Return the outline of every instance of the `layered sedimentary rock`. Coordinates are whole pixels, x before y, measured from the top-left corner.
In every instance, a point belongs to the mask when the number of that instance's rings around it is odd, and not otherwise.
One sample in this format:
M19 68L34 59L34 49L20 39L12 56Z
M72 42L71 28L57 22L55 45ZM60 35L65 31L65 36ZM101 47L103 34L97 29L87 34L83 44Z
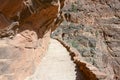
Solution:
M50 0L0 0L0 80L23 80L27 77L33 74L36 68L39 63L41 58L44 54L47 49L49 42L51 31L56 30L53 34L52 37L56 38L60 40L77 49L78 50L80 55L75 56L78 52L72 51L74 52L71 52L71 47L63 46L65 47L70 50L68 50L70 53L74 53L75 59L74 59L79 68L80 71L83 71L83 74L86 75L88 80L95 80L99 79L106 80L119 80L120 78L120 61L119 57L120 49L120 27L119 29L120 23L120 1L118 0L64 0ZM60 27L56 29L57 25L58 26ZM63 7L62 9L63 5L65 5L64 8Z
M14 25L14 27L9 27L15 29L17 28L15 27L19 28L19 32L20 32L27 29L32 30L34 30L38 35L39 33L39 37L42 37L44 33L52 26L54 26L55 20L56 22L55 18L59 17L58 14L59 13L61 8L63 5L64 0L58 1L60 0L19 0L21 1L16 0L12 1L8 0L7 1L1 0L0 5L0 24L1 29L5 29L4 30L0 32L4 34L1 34L1 36L6 36L8 35L4 35L8 33L4 33L6 27L12 25L10 26ZM10 33L13 31L8 30L9 28L7 28L9 34ZM45 29L46 31L44 31Z
M71 46L77 49L84 60L91 64L95 67L101 72L103 72L106 76L106 77L104 76L98 79L107 80L119 80L120 78L120 55L119 57L120 49L120 7L120 1L118 0L66 0L64 8L62 9L63 15L62 13L64 21L61 24L53 33L52 37L56 38L63 41L67 43Z
M59 17L60 9L62 8L64 1L65 0L0 0L0 80L23 80L28 76L32 75L36 69L36 68L39 63L41 58L44 54L46 52L49 41L51 30L52 30L56 27L53 26L58 24L58 20L56 23L57 18Z

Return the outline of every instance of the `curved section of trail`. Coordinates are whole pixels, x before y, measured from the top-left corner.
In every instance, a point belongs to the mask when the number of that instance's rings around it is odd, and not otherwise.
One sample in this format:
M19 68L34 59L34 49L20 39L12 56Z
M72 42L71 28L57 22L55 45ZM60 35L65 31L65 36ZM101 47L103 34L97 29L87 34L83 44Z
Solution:
M66 48L62 47L64 46L60 44L57 40L51 39L50 42L50 44L47 52L41 61L40 65L39 66L34 75L27 79L28 80L76 80L76 76L75 65L71 59L71 58L68 51L67 52Z

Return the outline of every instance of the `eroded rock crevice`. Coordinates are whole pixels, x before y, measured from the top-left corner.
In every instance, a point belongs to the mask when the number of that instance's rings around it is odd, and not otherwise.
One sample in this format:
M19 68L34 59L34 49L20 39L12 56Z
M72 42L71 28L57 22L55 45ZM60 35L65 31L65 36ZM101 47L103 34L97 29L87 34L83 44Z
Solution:
M44 55L45 54L49 44L50 36L52 29L53 29L58 26L56 26L54 27L56 20L59 16L59 10L63 7L64 3L64 0L18 0L1 0L0 3L0 56L1 54L0 59L0 80L23 80L27 77L33 74L34 74L35 71L40 62L41 59Z
M52 33L52 37L62 41L59 41L67 48L71 55L78 68L75 69L81 70L80 71L88 80L95 80L99 79L106 80L119 80L120 78L120 60L119 58L120 46L120 1L118 0L11 0L0 0L0 56L0 80L23 80L28 76L32 75L34 72L41 59L41 57L45 54L48 47L50 38L50 34ZM78 51L74 51L72 47L76 48L77 50Z
M16 0L10 2L9 0L5 1L2 1L0 6L1 18L1 29L4 28L4 29L0 31L0 32L4 34L1 34L1 37L9 34L9 31L13 29L12 28L9 30L5 30L8 29L9 25L13 26L13 27L17 25L11 25L17 22L19 23L19 27L17 27L18 32L20 32L24 30L33 30L39 35L37 36L42 38L42 34L43 36L44 34L48 29L53 28L55 22L55 18L59 17L59 14L60 10L64 4L64 0L58 0L54 1L52 0L48 1L34 0L35 1L31 0L25 0L27 1L22 0L17 2ZM44 29L45 31L43 31L43 27L44 25ZM40 31L37 30L40 29ZM15 31L14 29L13 31ZM49 25L46 25L47 24Z

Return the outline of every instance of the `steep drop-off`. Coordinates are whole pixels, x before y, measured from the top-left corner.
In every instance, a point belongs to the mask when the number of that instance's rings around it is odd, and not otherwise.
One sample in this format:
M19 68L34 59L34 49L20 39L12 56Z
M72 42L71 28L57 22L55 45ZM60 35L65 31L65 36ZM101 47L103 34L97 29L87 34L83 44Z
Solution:
M87 80L119 80L120 78L120 44L120 7L120 0L0 0L0 80L23 80L34 73L40 62L40 61L46 52L49 44L50 37L51 31L52 33L52 37L57 39L61 42L71 55L74 61L77 65L78 66L78 70L82 71L85 76L87 76ZM76 48L79 51L74 51L72 47Z
M63 14L62 14L64 20L58 28L53 32L52 37L56 38L64 42L77 49L84 60L96 67L101 72L105 73L107 77L103 77L103 80L120 80L120 38L120 0L66 0L64 8L62 10Z

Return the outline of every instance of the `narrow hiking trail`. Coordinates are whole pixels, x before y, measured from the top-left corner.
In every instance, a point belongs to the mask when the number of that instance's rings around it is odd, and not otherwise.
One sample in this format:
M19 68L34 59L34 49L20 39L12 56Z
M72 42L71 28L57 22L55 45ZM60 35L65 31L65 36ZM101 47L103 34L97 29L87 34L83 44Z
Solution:
M66 48L62 47L64 46L60 44L57 40L51 39L50 42L50 44L47 52L41 61L40 65L39 66L34 75L33 75L29 78L26 80L76 80L76 66L71 59L71 58L68 51L67 52Z

